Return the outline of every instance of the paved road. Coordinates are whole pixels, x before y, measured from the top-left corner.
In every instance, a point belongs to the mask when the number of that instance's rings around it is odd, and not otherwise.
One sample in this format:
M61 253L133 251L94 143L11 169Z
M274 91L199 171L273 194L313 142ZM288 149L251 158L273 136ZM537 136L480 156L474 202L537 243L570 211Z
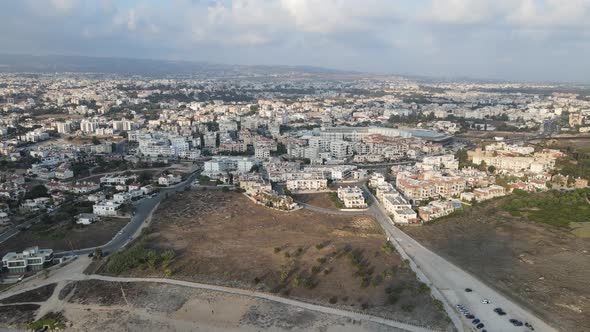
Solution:
M173 186L161 189L159 193L155 196L142 199L134 204L135 212L128 224L122 228L120 232L115 235L108 243L100 247L104 251L111 253L118 250L124 246L136 236L137 232L157 205L169 194L176 192L182 191L189 186L199 173L200 172L193 172L185 181ZM68 255L85 255L94 251L96 247L88 248L58 253L54 254L57 257Z
M454 314L450 316L457 327L457 316L460 319L464 330L470 330L473 326L470 322L458 314L454 308L455 304L462 304L485 324L485 328L490 331L518 331L523 332L529 330L523 327L516 327L509 323L508 319L512 318L531 323L536 331L556 331L556 330L526 310L496 291L489 287L472 275L468 273L431 251L403 232L393 224L385 211L366 187L363 188L368 197L374 201L370 208L375 217L394 244L409 256L419 269L431 283L431 287L442 294L444 298L453 308ZM499 316L492 310L497 307L501 307L507 312L507 316ZM489 299L492 304L481 304L482 299ZM465 292L465 288L472 288L473 292Z

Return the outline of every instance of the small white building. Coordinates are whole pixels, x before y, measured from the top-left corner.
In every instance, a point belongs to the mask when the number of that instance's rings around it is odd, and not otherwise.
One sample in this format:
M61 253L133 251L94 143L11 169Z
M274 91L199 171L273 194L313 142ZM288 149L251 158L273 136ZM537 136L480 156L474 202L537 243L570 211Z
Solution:
M103 201L93 205L93 213L98 216L115 216L117 215L117 211L119 208L121 204L118 203L113 201L107 200L108 201Z
M82 213L77 216L76 223L82 225L89 225L97 221L98 221L98 217L94 214L88 213Z
M180 183L182 179L181 178L179 175L167 174L169 175L159 177L158 180L158 184L164 186L169 186Z

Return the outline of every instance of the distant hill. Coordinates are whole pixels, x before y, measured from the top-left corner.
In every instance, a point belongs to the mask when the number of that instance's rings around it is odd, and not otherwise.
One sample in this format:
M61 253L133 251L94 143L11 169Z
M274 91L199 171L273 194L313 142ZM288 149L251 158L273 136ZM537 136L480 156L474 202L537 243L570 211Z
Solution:
M154 76L160 76L180 74L186 74L219 76L262 75L288 75L292 73L305 74L313 76L320 75L349 75L358 73L323 68L308 66L252 66L217 64L202 62L142 59L77 56L47 55L38 56L34 55L0 54L0 72L36 72L40 73L63 72L89 72L113 74L120 74Z

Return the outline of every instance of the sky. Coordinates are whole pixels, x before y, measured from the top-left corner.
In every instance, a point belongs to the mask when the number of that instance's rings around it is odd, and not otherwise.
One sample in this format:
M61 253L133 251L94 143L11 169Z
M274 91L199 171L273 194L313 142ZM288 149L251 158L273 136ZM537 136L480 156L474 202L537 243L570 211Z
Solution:
M0 0L0 53L45 55L51 54L203 61L214 63L261 65L306 65L384 74L419 75L452 78L461 77L532 81L590 82L590 0L159 0Z

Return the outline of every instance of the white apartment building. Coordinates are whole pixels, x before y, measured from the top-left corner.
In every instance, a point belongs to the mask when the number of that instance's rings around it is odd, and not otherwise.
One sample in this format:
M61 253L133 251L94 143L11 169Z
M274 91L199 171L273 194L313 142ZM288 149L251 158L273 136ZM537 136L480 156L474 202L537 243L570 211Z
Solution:
M240 173L249 173L253 166L257 165L258 163L255 158L243 157L214 157L214 158L204 163L204 169L203 174L209 176L213 176L217 175L221 173L232 172L236 171Z
M118 203L113 201L110 201L106 200L108 201L104 201L94 204L93 207L93 214L97 215L98 216L115 216L117 215L117 211L119 208L121 204Z
M50 263L53 259L53 250L49 249L40 249L36 246L34 247L28 248L21 253L10 252L3 256L2 261L2 268L7 270L10 273L23 273L29 271L40 271L46 263Z
M71 124L68 122L57 122L56 125L57 132L61 134L66 134L70 132L71 130Z
M168 175L159 177L158 180L158 184L164 186L169 186L180 183L182 179L181 180L181 176L177 175L169 174Z
M342 187L338 188L337 193L338 197L343 204L347 208L366 208L367 206L363 192L359 187L355 186L353 187Z
M80 124L80 130L85 133L94 133L95 131L98 127L98 123L85 120L82 120Z
M291 191L318 191L327 189L327 179L312 175L313 174L308 174L307 176L303 176L299 178L286 181L286 187Z
M255 158L257 159L261 159L261 160L270 158L270 150L268 147L264 147L256 146L255 149Z

